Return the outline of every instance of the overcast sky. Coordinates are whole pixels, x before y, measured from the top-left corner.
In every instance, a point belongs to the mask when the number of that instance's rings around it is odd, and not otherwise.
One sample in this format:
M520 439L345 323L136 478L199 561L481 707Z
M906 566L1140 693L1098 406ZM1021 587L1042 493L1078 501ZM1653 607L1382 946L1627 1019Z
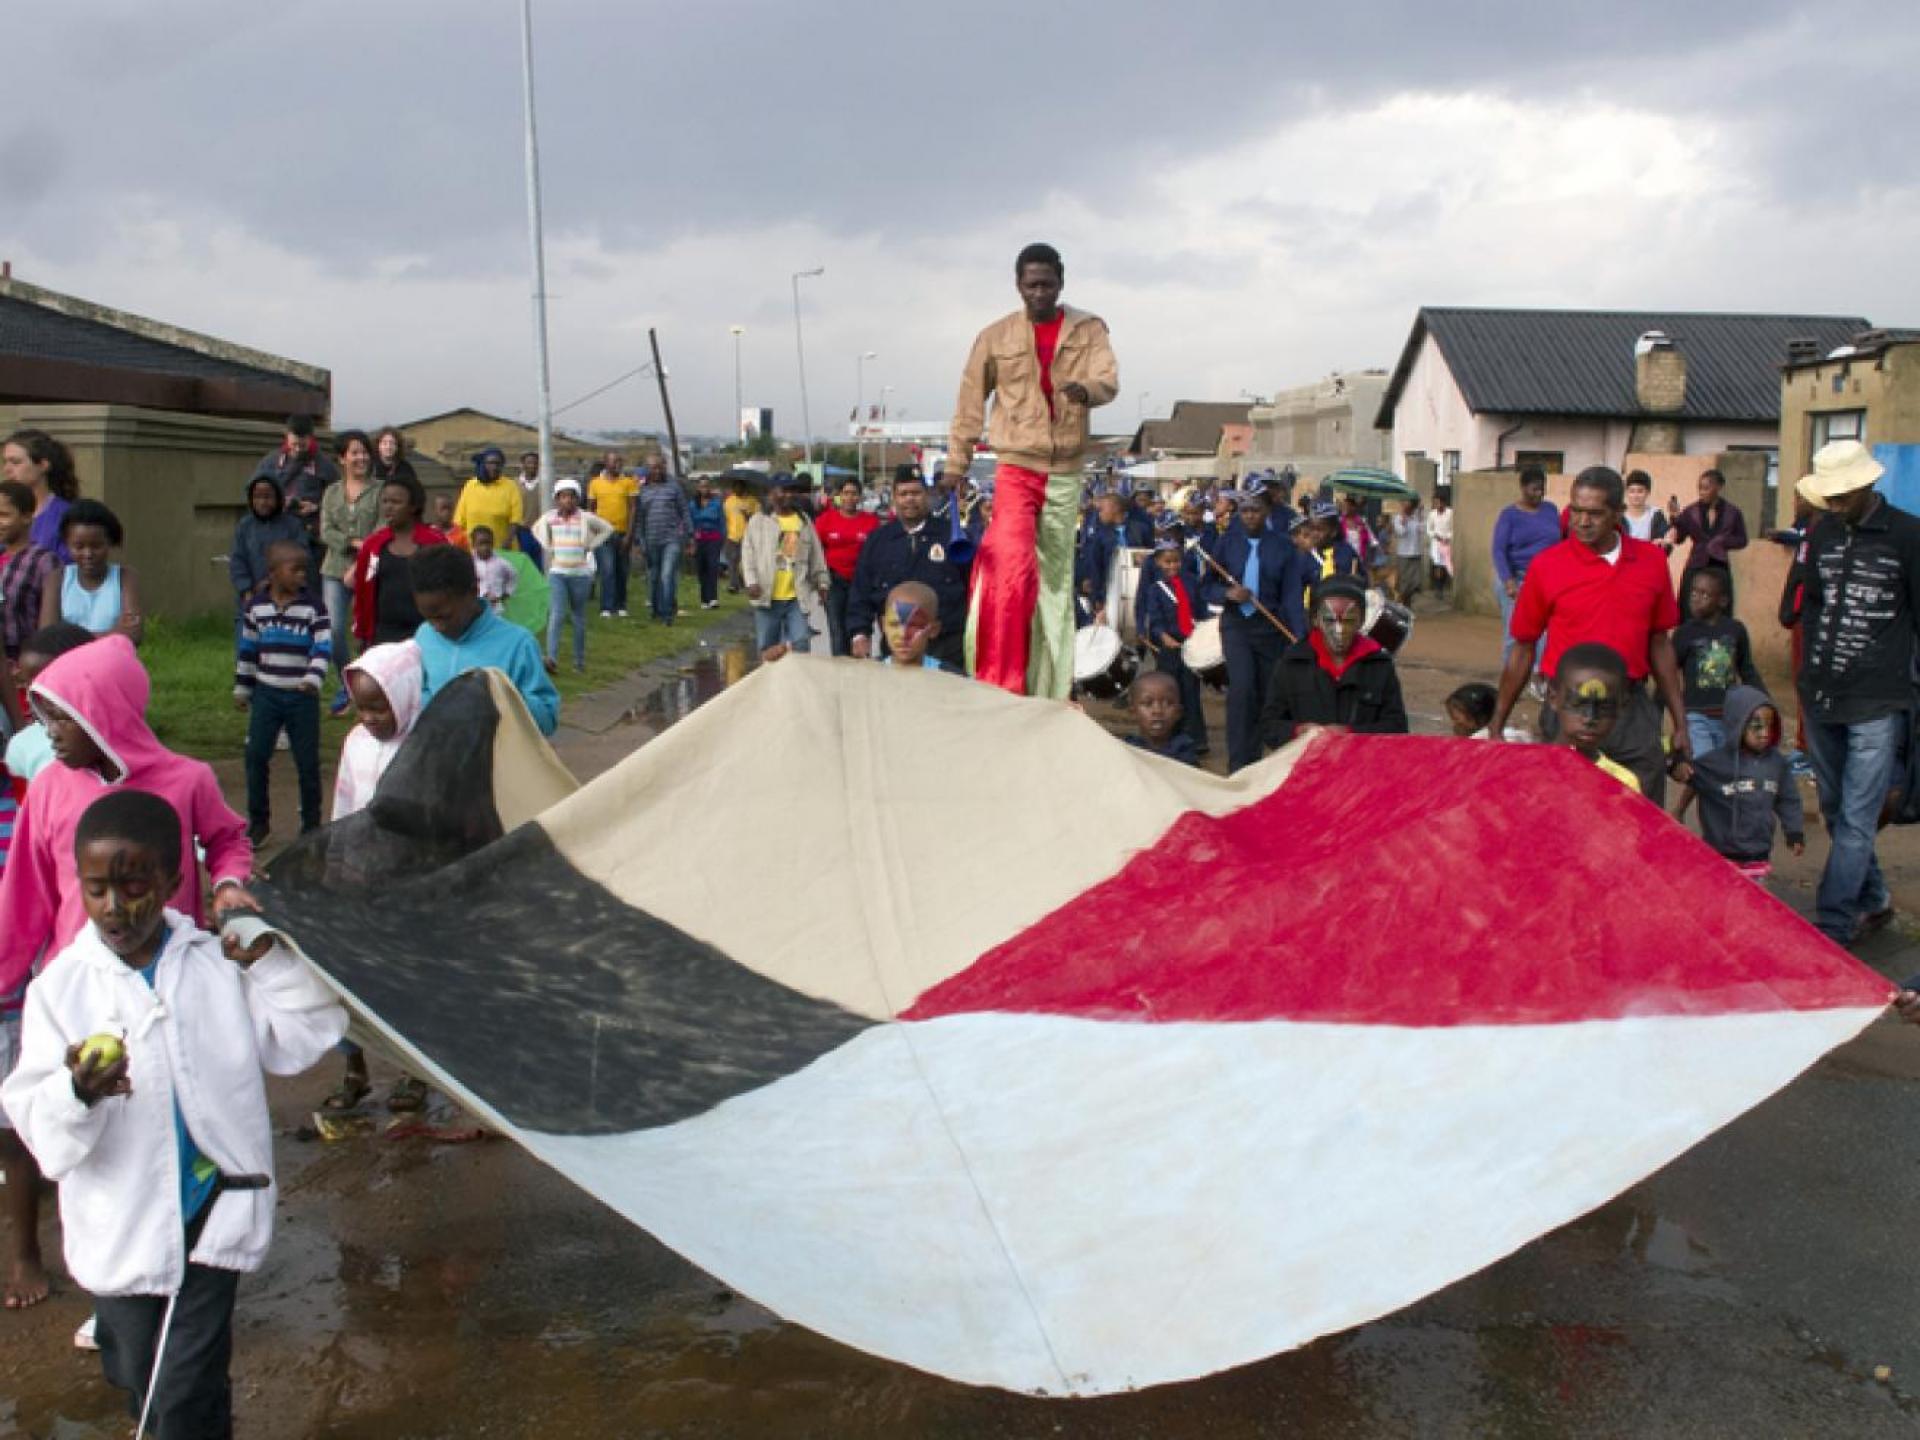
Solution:
M782 435L801 431L790 273L825 266L801 287L813 429L843 435L864 350L866 395L913 419L944 418L971 335L1014 304L1010 260L1024 242L1046 238L1067 255L1067 301L1102 314L1112 326L1124 388L1095 423L1117 432L1183 398L1228 399L1309 382L1331 370L1392 365L1420 304L1796 311L1920 326L1920 7L1907 0L1697 0L1563 8L1537 3L1102 3L534 0L555 404L564 405L643 361L648 326L659 327L683 431L732 429L734 324L742 324L745 402L772 406ZM516 0L338 0L300 5L241 0L29 0L38 14L9 28L8 101L0 127L1 249L23 279L331 368L339 423L382 423L463 405L530 418L534 402ZM561 428L659 427L658 395L644 378L568 412Z

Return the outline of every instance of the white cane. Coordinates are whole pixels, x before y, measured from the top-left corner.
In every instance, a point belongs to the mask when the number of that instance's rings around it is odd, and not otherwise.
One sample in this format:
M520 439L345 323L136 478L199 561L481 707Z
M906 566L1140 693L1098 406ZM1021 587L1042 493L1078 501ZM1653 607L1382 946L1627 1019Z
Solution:
M135 1435L133 1440L143 1440L147 1432L147 1425L164 1358L174 1312L180 1292L175 1292L169 1297L158 1339L154 1360Z

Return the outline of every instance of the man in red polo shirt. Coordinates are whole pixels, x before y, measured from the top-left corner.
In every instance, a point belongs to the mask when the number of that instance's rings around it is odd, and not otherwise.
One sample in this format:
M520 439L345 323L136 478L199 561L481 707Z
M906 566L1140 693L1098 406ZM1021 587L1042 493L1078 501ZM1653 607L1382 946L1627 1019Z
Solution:
M860 551L866 539L880 525L877 515L861 509L862 492L856 479L844 477L834 489L833 504L815 519L815 530L821 542L829 572L830 586L826 602L831 653L836 656L849 655L851 637L845 632L848 597Z
M1504 669L1490 734L1498 738L1531 672L1540 637L1548 637L1541 673L1553 677L1563 654L1576 645L1595 642L1608 645L1625 659L1630 683L1621 714L1601 753L1634 772L1646 797L1662 804L1668 764L1662 746L1662 706L1672 720L1675 763L1690 757L1681 681L1670 634L1680 620L1665 556L1657 546L1626 537L1621 522L1624 506L1623 482L1616 470L1596 465L1576 477L1566 512L1569 536L1538 555L1527 571L1511 620L1513 646ZM1658 690L1658 703L1647 691L1649 676ZM1543 713L1543 731L1552 725L1552 711Z

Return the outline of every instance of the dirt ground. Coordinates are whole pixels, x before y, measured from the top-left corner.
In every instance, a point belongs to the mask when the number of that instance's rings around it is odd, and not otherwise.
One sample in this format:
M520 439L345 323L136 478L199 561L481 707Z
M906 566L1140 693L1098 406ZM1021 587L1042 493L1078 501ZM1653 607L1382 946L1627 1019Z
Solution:
M282 1194L279 1236L266 1268L242 1284L234 1370L242 1434L255 1437L838 1436L1208 1436L1900 1436L1920 1434L1920 1333L1912 1323L1920 1253L1912 1244L1920 1138L1913 1116L1920 1032L1883 1021L1782 1093L1625 1196L1408 1310L1283 1356L1194 1383L1090 1402L1046 1402L954 1385L854 1352L781 1320L723 1287L502 1140L449 1144L371 1134L331 1144L297 1137L334 1077L332 1067L272 1087ZM0 1436L123 1436L117 1400L69 1338L89 1304L63 1276L50 1303L0 1320ZM556 747L585 779L746 671L745 653L723 636L578 718ZM1491 678L1498 632L1488 620L1424 613L1400 663L1416 729L1442 730L1442 698L1463 680ZM1920 837L1903 830L1886 835L1881 853L1901 911L1920 915ZM1806 859L1782 864L1774 886L1805 911L1825 848L1815 829ZM1865 958L1891 975L1920 967L1904 932L1878 936ZM281 829L292 830L291 766L279 765ZM49 1204L43 1240L58 1255L58 1227ZM1216 699L1214 764L1225 749Z

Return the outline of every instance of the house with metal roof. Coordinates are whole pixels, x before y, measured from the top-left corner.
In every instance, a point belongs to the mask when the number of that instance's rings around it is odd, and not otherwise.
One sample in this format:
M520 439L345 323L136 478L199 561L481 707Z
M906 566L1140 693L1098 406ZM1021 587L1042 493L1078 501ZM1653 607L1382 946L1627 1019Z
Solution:
M1868 326L1861 316L1492 309L1425 307L1419 312L1382 399L1374 425L1392 433L1391 454L1403 471L1412 460L1431 460L1444 481L1461 472L1539 464L1551 473L1574 472L1596 463L1619 467L1627 453L1715 454L1746 450L1778 455L1782 368L1794 353L1824 353Z

